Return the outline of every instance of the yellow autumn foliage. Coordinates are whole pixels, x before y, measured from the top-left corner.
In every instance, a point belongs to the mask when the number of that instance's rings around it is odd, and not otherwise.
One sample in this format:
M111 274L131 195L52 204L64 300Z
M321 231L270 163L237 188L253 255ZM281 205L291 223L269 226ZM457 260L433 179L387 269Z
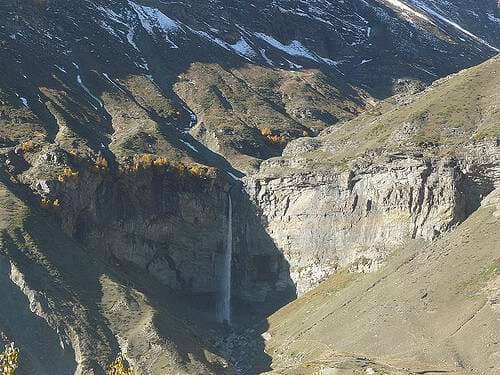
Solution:
M284 144L288 143L289 139L286 135L277 134L277 132L273 132L270 128L266 127L267 128L261 128L260 131L261 135L266 138L269 143L274 144Z
M268 127L264 127L266 128L261 128L260 131L261 135L267 137L267 136L271 136L272 134L272 130Z
M107 170L109 166L107 159L100 155L98 156L97 157L95 163L95 167L100 170Z
M107 373L107 375L133 375L134 373L133 369L126 364L122 354L119 354L118 356L109 367Z
M21 143L20 148L21 149L23 153L27 153L33 151L35 148L35 143L31 140Z
M193 175L199 177L208 177L215 174L215 168L211 167L209 167L197 164L196 164L189 166L189 172Z
M52 200L48 198L42 198L40 202L42 208L56 208L60 207L60 200L58 199Z
M69 178L74 177L78 175L78 172L69 167L65 167L63 171L63 173L58 176L58 181L60 182L64 182Z
M1 375L13 375L18 366L19 354L19 349L15 347L14 343L9 343L11 344L5 346L5 350L0 353L0 369Z
M148 169L152 167L161 167L165 166L169 164L168 160L164 157L154 155L150 154L139 154L134 156L131 165L125 168L126 171L133 171L135 172L142 169Z

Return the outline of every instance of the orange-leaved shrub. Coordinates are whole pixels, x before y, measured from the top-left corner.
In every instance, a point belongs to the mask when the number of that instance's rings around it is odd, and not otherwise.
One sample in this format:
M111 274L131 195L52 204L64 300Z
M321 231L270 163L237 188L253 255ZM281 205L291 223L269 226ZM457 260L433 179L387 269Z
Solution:
M261 128L260 131L261 135L265 137L273 135L272 134L272 130L270 128L266 127L265 128Z
M282 135L276 132L273 132L270 128L266 127L267 128L261 128L260 131L261 135L266 138L269 143L274 144L284 144L288 143L290 139L285 135Z
M135 172L142 169L148 169L154 167L161 167L165 166L169 164L168 160L164 157L159 156L150 154L138 154L133 156L132 163L124 168L125 171L133 171Z
M275 144L284 144L288 143L289 139L287 136L281 135L273 135L267 137L270 143Z
M100 155L96 157L95 163L95 167L99 170L106 170L109 168L109 164L106 158L101 155Z
M216 170L214 167L210 167L197 164L194 164L189 167L189 171L192 175L205 178L206 177L212 176L214 175Z

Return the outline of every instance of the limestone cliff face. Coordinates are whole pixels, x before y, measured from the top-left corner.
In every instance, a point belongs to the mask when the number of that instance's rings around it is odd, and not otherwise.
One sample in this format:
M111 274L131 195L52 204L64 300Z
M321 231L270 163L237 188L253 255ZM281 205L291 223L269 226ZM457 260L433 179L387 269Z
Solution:
M289 168L302 163L301 158L272 159L263 163L259 174L245 180L245 189L260 215L269 236L289 264L290 278L296 286L298 295L306 292L337 269L349 265L353 271L365 272L376 269L390 251L410 238L434 239L463 221L479 204L481 196L493 190L494 181L498 181L498 155L496 145L491 143L468 148L461 159L445 158L428 159L417 155L392 155L379 160L359 160L343 172L335 169L318 171Z

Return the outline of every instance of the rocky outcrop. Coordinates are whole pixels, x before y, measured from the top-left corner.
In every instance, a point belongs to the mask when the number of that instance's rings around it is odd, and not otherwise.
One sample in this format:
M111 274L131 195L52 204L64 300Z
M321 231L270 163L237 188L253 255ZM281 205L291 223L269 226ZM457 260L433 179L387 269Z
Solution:
M371 160L358 160L343 171L336 168L311 171L306 169L290 168L305 162L299 158L274 159L264 162L258 175L246 179L245 188L260 214L267 233L289 264L289 272L299 294L306 292L339 268L349 265L351 270L362 272L371 271L377 268L389 252L409 239L416 238L432 240L456 226L478 207L482 196L493 190L494 181L498 180L498 161L496 144L489 143L468 148L461 159L447 158L428 159L418 155L399 154Z
M217 265L223 255L225 245L227 201L225 190L227 182L222 176L206 178L186 172L181 173L163 168L152 168L129 173L94 172L82 169L77 176L69 177L62 182L56 181L35 180L33 187L39 194L52 200L57 199L59 205L55 210L60 219L62 230L89 249L94 249L104 257L118 264L129 264L146 271L166 286L190 294L217 292Z

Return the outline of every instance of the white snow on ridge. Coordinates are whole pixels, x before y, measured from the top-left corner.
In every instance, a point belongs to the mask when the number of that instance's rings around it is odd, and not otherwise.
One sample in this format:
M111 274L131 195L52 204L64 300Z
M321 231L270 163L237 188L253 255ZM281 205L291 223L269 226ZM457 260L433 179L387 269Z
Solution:
M265 49L260 49L260 53L261 55L264 59L269 65L273 66L276 64L267 56L266 51Z
M237 176L232 173L229 171L225 170L226 173L233 179L237 181L241 181L242 179L237 177Z
M317 57L313 54L305 47L299 41L295 40L291 41L288 45L283 44L274 38L263 33L257 32L253 34L259 38L263 40L274 47L292 56L302 57L316 61L317 61Z
M214 37L207 33L203 31L193 29L187 26L189 30L195 34L196 34L205 38L214 43L227 50L231 50L231 48L229 44L220 39L216 37Z
M263 40L273 47L291 56L302 57L314 61L318 63L324 63L329 65L335 68L339 73L343 75L344 73L338 69L337 64L338 66L341 62L336 61L326 58L320 56L310 51L299 41L295 40L291 41L288 45L283 44L274 38L263 33L257 32L253 34L260 39ZM285 60L289 63L292 68L299 69L301 68L301 66L286 59ZM265 54L265 50L261 50L261 55L265 58L267 62L273 65L270 61Z
M418 17L424 20L432 23L432 22L428 17L421 13L413 9L399 0L384 0L385 2L390 4L408 14L411 14Z
M193 29L188 26L186 26L191 32L197 35L201 36L209 41L218 45L228 51L234 52L240 56L251 62L256 55L255 51L253 49L242 36L239 41L234 44L230 44L221 39L211 35L204 31L198 30Z
M123 16L118 14L111 9L100 6L96 7L112 21L121 25L127 30L125 34L128 42L135 50L140 51L134 40L135 32L135 26L129 23ZM115 30L111 27L104 27L111 33L110 29ZM113 35L116 35L116 32L112 32Z
M107 73L102 73L105 78L115 87L120 91L125 94L127 94L127 92L115 82L113 81Z
M56 64L54 66L60 71L63 73L67 73L67 71L65 69L60 66Z
M104 108L104 105L100 99L92 93L88 87L84 84L80 74L78 74L77 77L77 81L82 88L94 101L98 103L101 108Z
M414 4L428 13L445 23L451 26L456 29L486 46L496 52L500 52L500 50L493 46L483 39L470 32L459 25L455 22L447 18L441 14L425 5L421 1L417 0L409 0Z
M168 34L180 30L178 23L172 19L168 17L158 9L153 8L137 4L129 0L129 4L133 9L139 18L142 26L150 35L154 35L157 30L165 34L165 38L172 48L179 48L173 41L169 39Z
M487 16L490 21L500 24L500 18L495 17L493 14L489 13L487 13Z
M197 148L196 148L188 142L184 140L180 139L180 143L181 142L192 150L198 153L199 152Z

